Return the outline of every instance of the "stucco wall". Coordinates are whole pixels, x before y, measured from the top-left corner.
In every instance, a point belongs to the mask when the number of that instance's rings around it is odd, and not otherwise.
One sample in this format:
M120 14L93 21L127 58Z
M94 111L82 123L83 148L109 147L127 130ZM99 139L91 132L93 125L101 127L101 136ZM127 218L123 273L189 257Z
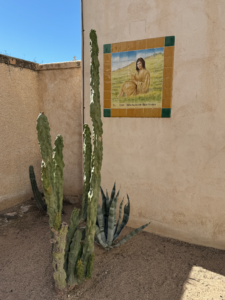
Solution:
M81 96L81 72L80 61L74 62L51 64L41 65L39 68L39 80L40 102L42 110L48 117L51 129L52 145L58 133L63 136L64 146L63 152L65 165L64 172L64 193L66 196L75 195L81 195L83 186L82 181L82 113L81 109L82 105Z
M64 159L65 163L64 176L64 195L78 195L82 194L82 141L81 92L81 73L80 62L70 62L54 64L39 65L21 60L0 55L0 102L1 106L0 115L0 137L1 141L0 146L0 211L21 202L28 200L32 196L32 192L29 179L28 167L32 164L34 167L38 184L41 189L40 172L41 159L36 130L36 120L40 111L44 111L49 119L53 143L57 134L62 134L64 139Z
M7 208L18 203L29 199L32 195L29 179L29 175L28 170L30 165L34 166L37 176L38 183L40 183L40 157L37 140L36 127L36 119L39 112L38 79L38 72L25 68L21 68L10 64L0 63L0 115L0 166L0 210Z
M111 189L114 181L121 187L121 197L128 193L131 200L131 216L129 225L135 227L151 221L148 231L161 235L175 238L193 243L225 249L225 223L224 219L225 203L225 93L224 80L225 56L224 52L225 40L222 38L225 26L225 2L221 0L210 1L204 0L195 1L177 0L166 1L162 0L85 0L84 5L84 56L85 122L91 124L89 116L89 97L90 93L89 80L90 73L89 34L90 29L95 29L98 33L100 69L100 81L101 103L103 108L103 44L174 35L176 40L174 63L173 97L172 102L172 114L170 119L150 118L103 118L103 151L102 185L104 189Z

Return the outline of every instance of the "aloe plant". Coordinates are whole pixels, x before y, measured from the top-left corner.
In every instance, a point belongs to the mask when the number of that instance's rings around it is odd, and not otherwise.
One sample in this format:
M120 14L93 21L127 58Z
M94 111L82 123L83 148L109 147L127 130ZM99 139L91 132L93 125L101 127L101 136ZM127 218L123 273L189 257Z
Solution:
M128 203L124 207L124 213L123 218L121 223L121 220L123 203L124 199L121 202L119 208L119 213L118 220L116 220L116 214L117 202L119 195L119 190L116 194L116 184L114 184L111 194L110 199L107 190L105 195L101 187L102 203L102 208L98 203L97 214L97 220L95 237L95 241L105 249L108 250L111 248L117 247L123 244L150 224L150 222L134 230L120 241L119 243L115 243L117 239L128 222L130 213L130 202L129 197L127 194Z

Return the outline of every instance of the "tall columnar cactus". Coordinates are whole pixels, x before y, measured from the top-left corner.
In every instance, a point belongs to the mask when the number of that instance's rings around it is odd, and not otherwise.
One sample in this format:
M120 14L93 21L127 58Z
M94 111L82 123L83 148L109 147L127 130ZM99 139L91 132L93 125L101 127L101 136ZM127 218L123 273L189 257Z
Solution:
M83 148L84 168L84 177L83 192L82 207L82 211L83 219L86 220L87 214L88 197L88 193L90 189L91 168L91 155L92 151L91 138L91 132L89 126L86 124L84 124L83 137Z
M91 46L91 96L90 111L93 127L93 153L91 143L91 132L89 126L84 124L84 146L83 150L84 158L84 193L82 205L82 212L78 209L74 209L71 215L70 222L70 226L64 223L61 226L61 216L63 196L63 170L64 166L63 157L63 140L61 134L56 137L54 148L52 149L50 131L48 120L44 113L40 113L37 120L37 129L42 158L42 179L44 192L52 235L53 251L53 260L54 276L56 287L62 290L68 285L70 288L82 282L84 278L91 278L94 260L94 240L96 225L97 207L101 180L102 150L102 127L100 101L99 86L99 69L97 37L95 31L91 30L90 34ZM86 222L85 235L83 235L84 231L84 219Z
M61 216L63 197L63 170L64 166L63 157L63 139L61 135L57 136L54 144L54 148L52 150L50 131L49 123L47 118L44 113L40 113L37 119L37 124L36 128L38 133L38 139L40 147L42 158L41 171L42 175L41 179L43 183L43 188L45 199L47 206L47 212L49 216L49 224L52 229L52 227L56 230L60 229L61 223Z
M91 56L91 67L90 71L91 75L91 93L90 114L92 121L93 150L91 160L91 169L90 190L88 194L87 219L85 241L83 251L82 259L84 266L84 274L87 275L87 264L94 250L94 239L96 227L96 223L97 207L99 195L101 180L101 170L103 154L102 137L103 131L102 127L101 114L100 98L99 85L99 62L98 58L99 48L98 49L96 30L91 30L90 34Z

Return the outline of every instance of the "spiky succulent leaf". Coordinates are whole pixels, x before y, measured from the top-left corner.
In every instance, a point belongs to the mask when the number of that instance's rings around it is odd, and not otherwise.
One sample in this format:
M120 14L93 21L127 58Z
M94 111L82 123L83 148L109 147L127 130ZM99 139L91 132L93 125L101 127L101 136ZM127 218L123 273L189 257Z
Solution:
M112 189L111 195L109 203L109 209L114 198L116 190L116 183L114 183L114 185Z
M112 243L113 241L115 227L114 229L114 222L116 213L115 202L116 198L115 200L115 197L111 204L109 211L108 226L107 243L110 247Z
M120 204L119 209L119 215L118 220L116 226L115 232L114 235L116 235L117 231L117 230L119 227L122 213L122 209L124 198L123 198Z
M109 212L109 201L110 203L108 192L106 189L106 212L108 216Z
M100 230L98 226L96 224L96 230L95 235L99 243L103 248L107 248L108 246L108 244L102 240Z
M126 225L128 223L130 211L130 202L129 197L127 194L128 202L124 207L124 214L122 222L117 232L114 237L114 240L118 238L123 229Z
M106 242L105 234L104 229L104 218L102 212L102 210L99 204L98 203L97 211L97 215L98 225L100 232L102 241L105 242Z
M116 226L116 222L117 224L116 220L116 216L117 202L119 195L120 190L119 190L115 197L115 201L114 199L115 203L114 204L115 208L114 221L114 229L113 236L115 234Z
M106 210L106 197L104 193L104 192L101 187L100 187L102 198L102 212L103 216L105 216Z
M146 227L150 224L150 222L134 230L124 238L117 244L113 247L117 247L123 244L131 238L137 234Z

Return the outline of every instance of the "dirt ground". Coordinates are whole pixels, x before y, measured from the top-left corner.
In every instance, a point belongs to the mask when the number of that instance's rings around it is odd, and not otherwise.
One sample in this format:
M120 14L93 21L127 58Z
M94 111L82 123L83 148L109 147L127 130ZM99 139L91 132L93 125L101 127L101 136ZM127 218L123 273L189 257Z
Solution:
M123 245L108 252L95 245L95 253L96 257L92 279L88 280L67 295L61 298L54 292L54 284L50 253L51 249L48 217L36 209L35 202L31 200L7 210L7 212L17 212L19 217L8 221L0 217L0 300L51 300L62 299L103 300L107 299L114 300L151 300L195 300L199 299L210 300L225 299L225 251L193 245L175 240L161 237L145 232L140 233ZM63 219L68 222L73 206L68 204L64 208ZM21 207L30 205L29 210L23 213ZM123 236L132 230L128 226L124 231Z

